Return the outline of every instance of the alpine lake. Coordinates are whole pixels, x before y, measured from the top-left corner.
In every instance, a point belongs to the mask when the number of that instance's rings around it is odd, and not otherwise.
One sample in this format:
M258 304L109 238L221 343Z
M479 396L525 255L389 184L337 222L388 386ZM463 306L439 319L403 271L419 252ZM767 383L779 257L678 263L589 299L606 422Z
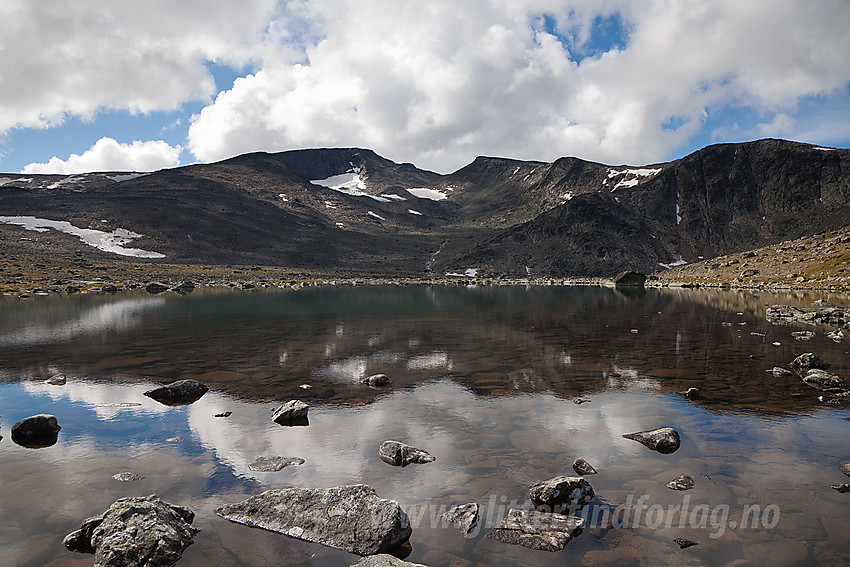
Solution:
M820 402L821 393L794 377L777 377L765 371L811 351L831 364L830 372L850 381L850 341L836 342L825 336L826 328L768 323L764 310L773 303L809 307L819 299L850 306L850 296L811 292L787 293L668 288L619 290L602 287L351 286L247 291L199 289L187 295L136 292L0 300L0 564L32 567L92 565L92 556L65 550L62 538L121 497L151 495L194 510L197 533L178 566L346 566L359 557L336 549L229 522L212 510L273 488L366 484L404 508L414 529L409 543L395 554L430 567L660 565L850 565L850 495L830 488L850 480L837 468L850 460L850 408ZM574 476L573 461L581 456L599 472L585 477L597 495L584 510L589 525L560 552L536 551L485 537L510 508L530 509L528 486L559 475ZM12 442L9 428L20 419L42 413L55 414L62 429L50 447L28 448ZM211 389L196 402L180 406L162 405L142 393L181 378L201 381ZM377 449L385 440L397 440L428 451L436 461L396 468L382 461ZM666 426L678 430L682 446L670 455L656 452L622 435ZM478 525L467 536L438 518L449 507L470 502L480 504ZM271 409L293 398L310 404L308 426L281 426L271 420ZM306 462L274 472L255 472L248 465L261 456L301 457ZM361 377L385 373L393 383L380 389L359 383ZM678 492L665 486L681 474L694 478L693 489ZM808 329L817 333L810 341L797 341L790 333ZM123 471L143 477L126 483L112 478ZM64 386L44 383L56 373L67 376ZM700 389L699 400L683 396L688 387ZM697 543L682 550L676 538Z

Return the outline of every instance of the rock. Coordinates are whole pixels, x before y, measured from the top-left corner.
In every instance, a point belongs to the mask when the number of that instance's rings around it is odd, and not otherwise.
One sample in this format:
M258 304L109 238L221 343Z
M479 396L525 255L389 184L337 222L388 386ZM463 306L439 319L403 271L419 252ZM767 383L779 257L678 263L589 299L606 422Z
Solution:
M574 477L560 476L530 485L528 493L532 502L538 510L543 509L548 512L556 511L561 512L565 510L576 511L580 509L594 497L594 492L587 480L581 477Z
M370 376L361 379L360 383L375 387L386 386L390 384L391 380L384 374L378 374Z
M173 443L177 443L183 441L183 438L178 436L174 437L172 437L165 440L168 442Z
M378 554L365 557L350 565L349 567L427 567L423 565L407 562L387 554Z
M226 411L218 414L215 414L214 417L219 418L226 418L231 416L232 414L232 412L230 411Z
M291 400L277 408L273 409L272 420L281 425L307 425L309 405L299 400Z
M580 405L582 404L591 402L591 400L590 399L580 398L576 398L573 400L575 404Z
M573 462L572 466L575 472L580 475L586 475L597 474L596 469L591 465L583 458L578 458Z
M687 391L683 392L683 395L687 397L690 400L699 400L701 396L700 389L693 387L687 389Z
M505 518L490 531L486 537L500 542L527 547L535 550L554 551L561 551L571 539L581 534L586 524L582 518L544 512L511 509Z
M679 545L680 549L684 549L688 548L692 546L698 545L697 543L686 539L681 538L677 538L673 540L673 541Z
M831 489L832 488L836 490L840 493L845 493L850 492L850 484L846 484L835 485L831 485Z
M615 287L644 287L646 280L646 276L641 273L633 271L623 271L614 278Z
M66 375L62 374L55 374L43 382L48 385L65 385L67 381Z
M798 377L795 373L790 370L781 367L775 366L771 369L767 370L767 373L771 373L776 377Z
M805 383L815 388L823 390L840 389L845 388L845 384L843 380L836 375L829 373L824 370L814 368L806 371L806 372L802 379Z
M124 482L128 482L137 481L142 479L145 477L135 473L127 471L128 472L123 472L115 474L112 478L119 481Z
M117 293L118 289L115 285L111 284L108 284L101 287L101 292L104 293L109 294L113 294Z
M340 549L360 555L371 555L391 551L407 541L412 532L408 518L397 502L380 498L372 487L363 484L322 489L293 488L270 490L249 498L239 503L225 505L215 510L216 514L231 521L254 527L258 527L300 539Z
M183 405L190 404L198 400L208 391L208 387L200 382L195 380L180 380L145 392L143 394L165 405Z
M681 475L666 484L667 487L673 490L682 491L692 489L694 486L694 482L693 478L687 475Z
M477 524L479 516L479 505L476 503L468 503L462 505L456 506L441 515L441 520L446 523L451 524L467 536Z
M845 474L845 475L850 476L850 462L846 463L845 463L838 467L839 470Z
M190 294L195 288L195 284L190 281L186 281L171 289L172 291L182 295Z
M805 330L803 331L792 332L791 334L796 340L801 341L808 341L812 339L816 334L812 331Z
M145 286L145 289L148 293L155 294L163 293L169 289L168 286L158 282L151 282Z
M426 463L435 461L435 458L426 451L411 446L397 441L388 440L382 443L379 450L379 454L382 460L387 463L396 466L406 466L412 463Z
M290 465L300 465L304 464L305 460L297 457L283 457L279 456L267 457L261 456L247 466L251 471L266 472L276 472Z
M95 565L103 567L159 567L171 566L181 558L184 550L194 542L193 536L199 531L190 525L194 518L194 513L186 507L172 505L153 495L146 497L119 498L103 515L86 519L80 529L66 536L63 543L70 551L95 554Z
M845 338L845 333L840 329L828 332L826 336L831 339L835 342L842 342Z
M637 441L649 448L663 454L669 454L674 452L680 448L680 438L678 432L670 426L656 429L629 434L622 435L626 438Z
M58 438L58 433L61 429L55 416L48 414L39 414L22 419L12 425L11 432L12 441L20 445L29 448L42 448L51 446L55 444Z
M809 369L816 369L827 370L832 366L813 353L805 353L798 356L791 364L792 368L798 372L802 372Z

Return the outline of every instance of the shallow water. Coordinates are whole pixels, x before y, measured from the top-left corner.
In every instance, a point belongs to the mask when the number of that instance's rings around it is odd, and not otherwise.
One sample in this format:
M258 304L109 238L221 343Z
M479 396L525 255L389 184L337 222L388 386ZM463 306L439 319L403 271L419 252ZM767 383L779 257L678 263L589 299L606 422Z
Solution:
M92 557L65 551L61 538L120 497L153 494L193 509L200 532L178 565L349 565L355 555L224 521L212 509L270 488L365 483L405 506L414 528L408 560L435 566L580 565L830 565L850 563L850 497L828 487L848 480L836 467L850 460L850 411L820 404L817 393L797 379L775 378L764 369L786 364L803 351L816 352L847 380L849 345L831 342L821 331L811 342L796 342L790 334L803 326L772 326L763 319L766 304L808 305L820 297L847 304L848 297L670 290L625 295L608 288L475 288L375 287L151 295L86 296L0 300L0 518L0 555L6 565L92 565ZM598 496L588 509L591 526L562 552L548 553L494 542L483 537L510 507L526 507L527 485L558 475L572 475L571 461L583 456L600 472L588 478ZM8 439L13 422L36 413L54 413L63 429L53 447L27 450ZM141 395L154 385L184 378L203 380L212 390L190 406L167 407ZM376 449L387 438L404 441L433 453L436 462L397 469L381 462ZM682 448L670 456L656 453L621 435L669 424L682 434ZM468 538L434 520L443 509L467 501L481 504L481 527ZM294 398L310 402L309 427L280 427L269 419L274 403ZM305 464L272 473L252 472L247 465L260 455L305 458ZM379 390L358 385L358 378L380 372L393 378L393 386ZM683 493L664 485L682 473L694 477L696 488ZM41 382L58 371L69 377L66 386L50 386ZM693 386L701 389L703 398L692 402L677 393ZM134 483L111 479L122 470L145 476ZM699 544L681 551L673 538L687 538Z

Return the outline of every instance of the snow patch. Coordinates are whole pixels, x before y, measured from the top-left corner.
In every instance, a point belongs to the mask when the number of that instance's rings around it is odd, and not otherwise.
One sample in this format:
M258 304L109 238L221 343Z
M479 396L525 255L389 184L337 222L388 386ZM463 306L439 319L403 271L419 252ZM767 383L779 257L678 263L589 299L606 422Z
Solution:
M164 258L165 254L138 249L123 247L128 243L143 236L143 235L121 228L118 228L111 232L107 232L91 229L85 229L73 226L69 221L57 221L28 216L14 216L8 217L0 216L0 223L16 225L20 226L27 230L42 232L52 229L79 237L86 244L101 250L121 255L143 258Z
M833 148L817 147L813 148L816 150L823 151L835 151L835 149Z
M59 180L51 184L46 187L48 189L55 189L60 187L65 184L72 183L81 182L86 181L85 177L79 176L70 176Z
M626 169L622 170L608 169L608 179L604 180L602 185L607 185L607 180L624 175L623 179L617 182L612 191L622 187L632 187L644 180L640 178L649 178L658 174L662 168L653 169L649 168L640 168L636 169Z
M411 188L406 190L417 198L428 199L436 201L446 200L448 197L446 193L434 189L422 188ZM452 190L451 188L447 188L446 191Z
M288 199L286 195L287 194L281 193L277 196L284 202L288 202Z
M560 197L564 201L568 201L572 199L574 195L572 194L574 193L570 191L565 193Z
M659 262L658 265L666 269L670 269L670 268L687 264L688 262L683 260L681 254L672 254L673 262L668 264L664 264Z
M421 212L416 211L412 209L408 209L407 212L411 214L422 216L423 216Z
M110 180L118 183L134 179L148 175L147 173L128 173L126 174L121 174L113 176L105 176Z
M680 198L680 193L677 192L677 202L675 206L676 216L676 221L678 226L682 222L682 218L680 215L680 205L679 207L678 201Z
M454 272L450 272L445 274L446 276L457 277L477 277L477 269L468 268L462 273Z
M352 166L352 169L345 173L318 180L310 180L311 184L322 186L350 196L361 197L368 197L380 202L389 202L390 199L380 196L371 195L363 191L367 188L365 183L360 177L358 168Z
M367 213L368 215L373 217L382 221L383 221L387 220L385 219L376 213L375 213L372 211L367 211Z
M520 166L517 166L516 168L511 175L511 176L515 175L519 172L520 168Z
M381 194L380 197L391 200L398 201L403 201L407 200L406 198L396 194Z

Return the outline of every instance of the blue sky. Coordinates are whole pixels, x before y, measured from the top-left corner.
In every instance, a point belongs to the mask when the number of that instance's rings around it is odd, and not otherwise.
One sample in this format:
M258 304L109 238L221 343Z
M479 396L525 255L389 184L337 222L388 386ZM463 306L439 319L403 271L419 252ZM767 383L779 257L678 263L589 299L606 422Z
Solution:
M831 147L850 147L850 7L845 0L690 0L603 1L477 0L471 2L386 0L255 0L238 4L225 0L125 3L8 0L0 4L0 172L63 173L98 170L147 170L218 160L249 151L342 146L368 147L391 159L442 172L453 171L480 155L546 160L569 155L612 164L643 165L677 158L712 143L778 137Z

